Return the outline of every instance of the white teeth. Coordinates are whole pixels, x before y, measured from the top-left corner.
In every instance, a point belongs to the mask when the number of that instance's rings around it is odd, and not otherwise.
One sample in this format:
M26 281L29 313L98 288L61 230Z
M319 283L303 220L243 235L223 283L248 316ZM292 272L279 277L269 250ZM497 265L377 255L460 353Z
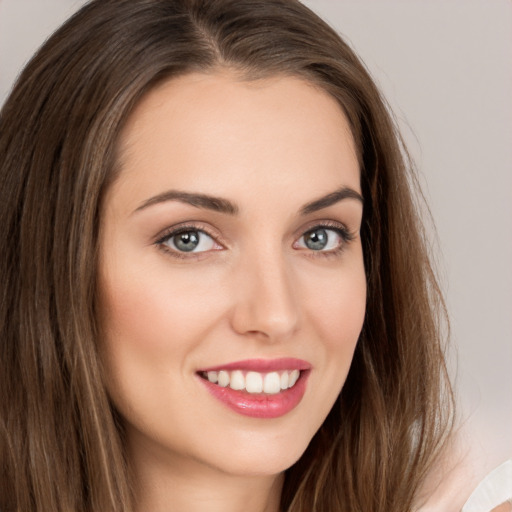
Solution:
M230 388L236 390L243 390L245 387L245 380L242 372L238 370L233 372L232 373L230 379Z
M218 385L222 387L226 387L229 385L230 379L229 373L226 371L220 371L218 374Z
M203 377L207 378L209 382L216 384L222 387L229 387L234 390L243 390L253 394L260 393L271 394L275 394L294 386L300 376L300 371L296 369L279 372L262 373L251 371L244 374L243 370L228 371L224 370L216 371L210 371L203 373Z
M295 369L290 373L288 385L289 388L293 387L297 381L300 375L300 371Z
M281 389L280 384L280 375L276 372L272 372L265 375L263 383L263 389L264 393L270 394L274 394L279 393Z
M247 392L252 393L261 393L263 389L263 378L261 374L257 372L248 372L246 376L246 385L245 387Z

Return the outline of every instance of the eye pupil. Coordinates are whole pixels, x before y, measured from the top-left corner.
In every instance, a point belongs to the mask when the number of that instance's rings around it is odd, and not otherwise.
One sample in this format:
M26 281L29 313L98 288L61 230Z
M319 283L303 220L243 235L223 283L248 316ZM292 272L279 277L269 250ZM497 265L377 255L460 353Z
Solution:
M181 251L188 252L193 251L199 244L199 233L196 231L186 231L174 236L174 243L177 249Z
M308 233L304 235L306 245L309 249L314 250L319 250L324 249L328 242L328 235L325 229L318 229Z

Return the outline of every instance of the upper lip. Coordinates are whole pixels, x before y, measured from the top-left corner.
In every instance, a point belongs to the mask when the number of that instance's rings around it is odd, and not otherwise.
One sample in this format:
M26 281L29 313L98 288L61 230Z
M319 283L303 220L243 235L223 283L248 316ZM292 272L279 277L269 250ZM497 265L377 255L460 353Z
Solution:
M252 359L242 360L214 366L199 369L198 372L204 372L226 370L230 371L235 370L240 370L253 371L263 373L284 370L311 370L312 365L306 361L301 359L286 357L287 358L269 359Z

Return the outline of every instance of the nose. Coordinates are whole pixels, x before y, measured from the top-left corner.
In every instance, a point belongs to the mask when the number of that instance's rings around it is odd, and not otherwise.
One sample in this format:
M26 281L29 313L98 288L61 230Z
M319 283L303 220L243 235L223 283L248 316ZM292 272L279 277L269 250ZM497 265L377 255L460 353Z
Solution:
M275 255L259 256L253 255L250 259L246 258L234 274L234 295L235 301L231 319L232 327L238 334L258 336L272 342L281 340L290 336L297 330L299 323L298 297L294 290L293 273L282 257Z

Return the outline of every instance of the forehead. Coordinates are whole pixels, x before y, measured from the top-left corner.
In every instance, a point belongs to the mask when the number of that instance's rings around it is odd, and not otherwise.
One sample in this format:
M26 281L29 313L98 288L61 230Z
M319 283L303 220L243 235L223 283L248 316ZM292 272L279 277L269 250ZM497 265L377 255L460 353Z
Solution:
M132 112L120 136L119 145L120 181L127 180L142 195L151 195L165 188L193 189L205 193L239 195L242 190L260 191L262 186L283 192L293 190L298 196L313 196L344 185L359 190L359 170L354 142L349 125L340 105L327 93L303 80L291 77L276 77L246 82L227 72L214 74L190 74L169 80L150 91Z

